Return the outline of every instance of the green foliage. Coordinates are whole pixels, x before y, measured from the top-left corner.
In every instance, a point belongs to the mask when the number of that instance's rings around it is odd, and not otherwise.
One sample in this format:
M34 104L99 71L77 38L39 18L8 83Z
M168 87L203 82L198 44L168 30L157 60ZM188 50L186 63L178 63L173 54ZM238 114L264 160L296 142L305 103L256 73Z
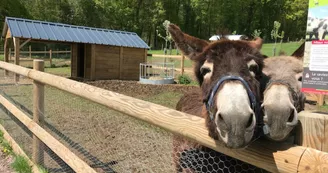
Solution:
M273 48L273 56L277 55L276 54L276 43L278 38L280 38L281 39L280 44L280 46L282 42L284 37L284 31L281 32L281 34L279 34L279 30L281 26L281 23L277 21L274 21L274 26L272 31L271 32L271 38L275 40L275 44Z
M252 34L252 37L256 38L261 36L261 32L262 34L261 30L255 29Z
M161 48L165 41L158 36L157 30L164 35L165 32L162 26L163 21L167 19L180 26L181 29L191 35L207 40L211 35L216 34L219 28L228 31L236 31L237 34L252 35L254 30L261 30L261 36L269 41L271 37L271 31L274 26L274 21L284 21L281 25L280 29L285 31L285 37L289 37L291 41L304 37L306 28L307 16L308 0L279 0L275 1L271 0L262 1L246 0L237 0L233 1L219 0L159 0L153 1L133 0L58 0L2 0L0 7L0 29L3 29L4 16L10 16L64 23L130 31L135 32L142 37L145 41L155 49Z
M179 84L185 84L186 85L191 83L192 81L192 79L187 75L180 75L179 77L178 75L178 80Z
M32 169L29 164L27 160L22 156L16 156L14 161L11 165L12 168L18 173L32 173Z

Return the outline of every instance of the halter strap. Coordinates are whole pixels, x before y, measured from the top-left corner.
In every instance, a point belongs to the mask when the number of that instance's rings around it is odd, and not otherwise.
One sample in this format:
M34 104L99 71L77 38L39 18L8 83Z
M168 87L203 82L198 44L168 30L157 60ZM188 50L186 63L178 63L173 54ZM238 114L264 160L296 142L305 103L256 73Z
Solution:
M256 107L257 103L256 98L250 88L247 82L242 78L238 76L234 76L230 75L231 76L225 76L219 79L215 86L212 89L208 99L206 103L206 108L209 114L209 116L212 122L214 120L214 116L212 111L211 109L213 105L214 99L214 97L217 91L224 81L229 80L236 80L241 82L245 87L247 91L248 96L250 101L252 110L256 113Z
M215 120L214 119L214 113L212 110L213 105L214 101L214 97L217 92L219 88L223 83L224 81L229 80L235 80L239 81L243 84L246 89L251 105L251 107L256 117L256 127L254 131L254 134L253 139L263 136L264 131L263 126L264 128L263 116L262 116L260 107L255 96L249 86L247 82L241 77L237 76L229 75L230 76L225 76L219 79L215 86L213 87L206 103L205 103L207 111L209 115L211 121Z

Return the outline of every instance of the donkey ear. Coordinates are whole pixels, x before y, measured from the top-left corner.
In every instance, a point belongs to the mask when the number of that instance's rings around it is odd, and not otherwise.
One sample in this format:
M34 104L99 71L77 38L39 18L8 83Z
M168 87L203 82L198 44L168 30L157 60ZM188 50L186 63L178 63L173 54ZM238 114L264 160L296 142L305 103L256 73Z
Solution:
M263 41L260 37L256 37L258 38L255 38L255 40L249 42L249 45L254 48L260 50L262 47Z
M196 60L196 56L202 52L203 52L204 48L209 44L207 41L196 38L187 34L183 33L179 27L173 24L170 24L168 28L168 30L170 33L177 47L182 51L184 55L188 57L192 60Z

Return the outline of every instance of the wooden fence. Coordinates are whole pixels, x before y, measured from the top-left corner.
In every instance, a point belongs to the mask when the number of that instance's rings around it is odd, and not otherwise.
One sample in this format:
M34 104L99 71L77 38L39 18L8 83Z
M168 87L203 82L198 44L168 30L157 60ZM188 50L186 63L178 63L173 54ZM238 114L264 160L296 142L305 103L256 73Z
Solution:
M327 172L328 158L328 153L322 151L328 151L328 118L321 114L315 114L308 112L302 112L300 115L300 125L297 137L298 143L304 146L299 146L282 143L279 144L266 141L256 141L246 149L240 150L235 150L227 148L223 146L208 136L208 132L205 126L205 119L187 114L155 104L99 88L83 83L31 69L4 62L0 62L0 68L25 76L33 80L38 85L49 85L92 101L141 120L167 130L177 135L180 135L193 141L222 153L266 170L272 172ZM95 172L87 164L71 152L63 145L44 130L37 122L33 121L11 103L4 98L0 96L0 102L25 125L28 129L61 158L76 172ZM35 90L33 91L42 92L42 90Z
M40 51L32 51L31 46L29 46L29 51L20 51L20 54L28 54L28 58L20 58L20 61L33 61L32 56L32 54L44 54L44 56L48 56L46 55L49 54L49 58L47 59L42 59L45 61L49 61L51 67L52 65L52 58L54 54L65 54L63 53L67 54L72 52L70 51L52 51L52 49L51 49L47 51L48 50ZM9 50L9 61L12 62L14 61L14 56L12 56L12 52L13 51ZM4 52L2 51L0 51L0 54L4 54Z
M180 71L181 75L183 75L185 71L184 67L184 63L185 57L184 55L168 55L152 54L147 54L147 56L161 58L165 58L180 59L181 61L181 65L180 69L175 69L178 71Z

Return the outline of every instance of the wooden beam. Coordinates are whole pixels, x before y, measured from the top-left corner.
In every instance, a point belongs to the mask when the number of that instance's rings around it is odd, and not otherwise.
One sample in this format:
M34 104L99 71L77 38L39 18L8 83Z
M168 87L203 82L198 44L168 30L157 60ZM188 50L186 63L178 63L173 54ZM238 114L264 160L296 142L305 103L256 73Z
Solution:
M33 121L43 127L44 123L44 84L42 84L36 81L33 81ZM36 135L33 135L32 154L32 158L33 162L39 165L44 165L44 144L40 141ZM33 68L36 70L44 72L44 61L40 60L34 60L33 63Z
M185 74L184 73L184 65L185 57L186 56L182 55L181 62L181 75Z
M71 76L73 77L77 77L77 67L78 69L77 64L77 44L72 44L71 47Z
M168 58L179 59L181 59L181 55L164 55L156 54L152 54L152 58L153 57L166 58L164 57Z
M91 60L91 64L90 73L90 78L91 80L95 80L96 63L96 45L92 44L91 47L91 58L90 56Z
M0 68L15 72L40 82L87 99L100 104L117 111L167 130L177 135L180 135L188 139L222 153L266 170L272 172L297 172L299 167L299 162L303 159L307 160L316 155L317 151L323 155L328 153L312 150L316 151L315 155L310 153L304 156L303 155L307 148L306 147L296 146L284 143L277 144L273 142L263 141L256 141L246 149L238 150L233 150L225 147L218 141L214 140L208 136L208 131L205 125L205 121L203 118L184 113L159 105L130 97L103 89L99 88L83 83L67 79L62 77L49 74L3 62L0 62ZM322 157L319 162L325 162L328 158Z
M20 39L15 37L13 38L14 42L15 58L14 60L15 64L15 65L19 65L20 63L19 64L20 49ZM16 74L15 77L15 82L17 83L19 80L19 74Z
M32 58L32 49L30 44L29 47L29 58ZM23 52L22 51L22 53L23 53Z
M76 172L91 173L96 173L90 166L78 157L66 147L51 135L39 125L33 121L19 109L17 107L7 100L2 96L0 96L0 103L5 106L8 111L9 111L23 124L35 135L43 142L56 154L67 164Z
M49 60L50 64L50 67L52 67L52 52L53 54L52 49L50 49L49 52L49 58L50 62Z
M124 49L121 45L120 49L119 60L119 79L122 79L123 68L124 62L123 63L124 59L123 53Z
M8 38L5 38L4 47L4 60L5 62L9 62L9 55L10 57L9 53ZM8 76L8 71L5 70L4 72L5 74L3 75Z
M299 164L298 172L301 173L327 173L328 171L328 153L320 152L320 151L309 148L308 148L303 154Z
M296 144L301 146L308 147L319 150L323 151L328 152L327 144L328 142L328 138L327 140L328 134L327 130L328 126L328 119L327 115L305 111L299 113L299 123L297 127L296 128L297 133L296 138Z
M20 45L20 49L25 46L25 45L31 41L31 39L29 39L27 40Z
M9 26L6 34L6 38L11 38L11 33L9 28Z
M4 138L9 144L13 150L16 155L19 155L23 157L27 160L29 164L32 168L33 169L33 173L40 173L38 166L30 160L30 159L24 151L16 142L5 129L0 123L0 131L4 132L3 133L3 136Z
M217 151L272 172L296 172L300 158L306 148L302 147L294 147L290 145L278 145L264 141L259 141L255 142L245 150L232 150L223 146L219 142L214 140L208 136L208 132L205 125L205 120L202 118L190 115L155 104L126 96L106 90L89 85L46 73L40 72L11 64L0 62L0 67L12 71L19 73L32 79L82 97L123 113L165 129L178 135L181 135L200 144L213 149Z
M326 95L320 94L318 96L318 104L319 106L323 106L324 104L324 96Z

